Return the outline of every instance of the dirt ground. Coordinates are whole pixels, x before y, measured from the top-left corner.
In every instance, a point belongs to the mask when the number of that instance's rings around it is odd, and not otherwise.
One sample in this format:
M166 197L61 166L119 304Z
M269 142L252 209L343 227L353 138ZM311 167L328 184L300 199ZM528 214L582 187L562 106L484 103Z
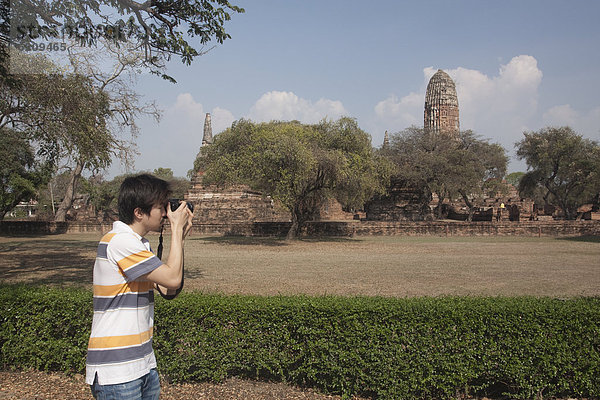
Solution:
M280 399L299 400L312 400L341 399L341 397L321 394L312 390L293 387L286 384L250 381L233 378L220 385L205 383L176 385L161 381L161 400L276 400ZM70 376L60 373L49 373L34 371L22 371L18 372L0 371L0 400L93 400L89 387L85 382L83 376Z

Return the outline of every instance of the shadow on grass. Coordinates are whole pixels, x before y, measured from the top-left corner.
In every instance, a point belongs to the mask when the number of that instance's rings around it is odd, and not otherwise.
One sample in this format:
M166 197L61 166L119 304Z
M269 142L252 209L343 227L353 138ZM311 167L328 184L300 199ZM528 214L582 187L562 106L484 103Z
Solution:
M305 237L298 239L303 242L314 243L354 243L361 242L364 240L350 237L334 237L336 236L328 237Z
M48 285L90 285L92 281L92 272L96 253L97 241L53 240L41 239L40 240L16 241L7 242L0 244L0 281L16 283L15 282Z
M586 236L566 237L560 237L556 239L558 240L572 241L579 242L600 243L600 236L592 236L588 235Z
M284 238L270 237L256 237L234 236L217 236L213 237L190 237L186 238L186 241L196 241L228 245L238 245L261 246L275 246L273 247L285 246L289 244Z
M353 243L363 241L360 239L345 237L303 237L293 241L289 241L281 237L256 237L234 236L216 236L214 237L188 237L185 241L199 241L211 243L230 245L266 246L278 247L285 246L295 243Z

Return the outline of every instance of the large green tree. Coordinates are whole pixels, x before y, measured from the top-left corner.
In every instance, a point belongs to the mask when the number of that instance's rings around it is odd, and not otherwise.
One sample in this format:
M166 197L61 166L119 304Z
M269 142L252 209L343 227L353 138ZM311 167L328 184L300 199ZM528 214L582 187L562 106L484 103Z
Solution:
M228 129L216 136L213 144L204 148L195 164L195 170L203 170L205 183L227 184L244 183L278 201L291 213L292 223L287 238L296 238L303 226L310 219L327 198L335 198L347 209L359 209L374 193L381 193L385 187L385 168L381 166L385 161L376 157L372 149L370 136L359 128L355 120L348 118L343 118L337 121L323 121L315 126L292 122L255 123L245 120L237 121Z
M522 193L530 195L541 188L546 202L561 209L566 219L573 219L577 217L577 211L578 207L597 198L600 192L600 147L597 142L584 138L568 126L562 127L547 127L538 131L524 132L524 138L515 145L517 149L517 156L527 162L528 172L521 178L519 188Z
M508 184L512 185L516 188L520 187L519 186L520 181L525 174L525 172L517 171L519 172L513 172L506 175L505 179Z
M56 214L56 220L64 220L66 213L70 207L77 182L83 170L100 170L106 168L112 161L113 155L121 153L128 145L117 136L112 128L111 121L116 114L113 100L108 91L99 90L95 80L82 74L61 74L57 67L41 56L33 57L22 55L22 64L30 63L38 69L41 63L48 73L42 74L30 74L22 76L16 84L12 85L0 83L0 126L7 126L17 131L36 148L37 157L58 167L64 162L70 169L73 177Z
M442 204L445 199L462 198L469 209L469 219L471 219L474 211L474 199L487 193L497 191L501 184L501 179L506 172L507 158L504 150L499 144L492 144L476 135L471 131L462 131L456 137L415 127L412 127L391 136L390 145L380 151L393 162L397 168L394 181L414 189L436 194L439 201L437 217L441 216Z

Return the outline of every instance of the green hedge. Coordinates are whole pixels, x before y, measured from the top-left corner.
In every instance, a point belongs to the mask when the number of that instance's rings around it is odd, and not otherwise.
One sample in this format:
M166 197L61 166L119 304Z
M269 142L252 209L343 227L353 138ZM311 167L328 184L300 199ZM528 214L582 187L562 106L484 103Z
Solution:
M207 295L187 293L170 302L157 299L154 344L161 373L176 381L221 381L231 375L287 382L348 396L355 394L381 399L452 398L461 393L493 395L504 393L513 398L566 397L571 396L600 398L600 298L587 298L564 300L541 298L423 298L409 299L320 297L264 297ZM5 367L83 372L91 318L91 293L83 290L0 286L0 363Z

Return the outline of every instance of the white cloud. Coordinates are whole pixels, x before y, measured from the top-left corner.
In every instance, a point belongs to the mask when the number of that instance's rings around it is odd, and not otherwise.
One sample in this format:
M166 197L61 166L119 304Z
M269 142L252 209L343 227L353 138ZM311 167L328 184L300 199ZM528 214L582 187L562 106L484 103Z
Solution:
M384 119L389 119L393 125L407 127L411 125L422 125L423 121L423 111L424 95L412 92L410 94L400 99L395 95L391 95L386 99L378 103L375 107L375 111L377 116Z
M196 102L190 93L183 93L178 95L175 103L166 110L165 117L168 118L184 118L188 120L196 122L200 121L204 121L204 112L202 104Z
M542 117L544 127L545 126L569 126L574 129L577 133L596 140L600 140L600 106L593 109L587 112L581 112L574 109L569 104L565 104L552 107L545 112Z
M211 121L212 125L213 135L215 135L221 132L231 126L231 125L236 119L232 113L228 110L219 107L215 107L211 113Z
M544 113L542 118L544 126L562 126L567 125L571 126L575 125L580 118L580 114L569 105L566 104L553 107L548 110Z
M142 126L143 140L139 141L139 149L141 156L136 164L136 168L140 170L152 170L159 167L171 168L177 176L185 176L193 164L202 142L204 124L206 112L210 112L213 131L214 136L229 126L235 118L231 112L225 109L218 107L213 108L212 111L206 110L203 105L195 100L191 93L180 93L173 104L167 105L162 119L159 125L153 124Z
M341 102L327 99L320 99L315 103L299 97L292 92L272 91L262 95L251 108L247 118L259 122L278 120L286 121L293 120L297 120L304 123L315 123L324 118L335 119L348 114Z
M456 83L460 109L461 129L472 129L485 136L511 145L521 137L523 127L534 127L536 123L538 100L538 89L541 83L543 74L538 68L536 59L532 56L522 55L513 58L508 64L500 66L498 75L494 77L488 77L479 71L462 68L447 71Z
M214 135L229 127L235 119L234 115L228 110L220 107L215 107L212 111L204 110L203 104L196 102L191 93L183 93L178 95L175 103L167 108L164 118L164 125L190 138L199 139L199 143L201 143L206 112L210 112L211 116L211 123L213 134Z

